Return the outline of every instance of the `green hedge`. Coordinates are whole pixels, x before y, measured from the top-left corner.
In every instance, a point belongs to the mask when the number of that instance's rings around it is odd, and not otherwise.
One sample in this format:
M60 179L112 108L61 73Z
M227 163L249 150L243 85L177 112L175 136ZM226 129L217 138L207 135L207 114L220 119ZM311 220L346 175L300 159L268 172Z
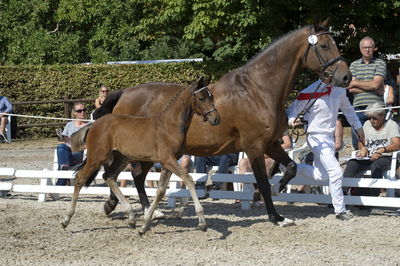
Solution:
M224 74L237 66L228 65L221 63L164 63L158 64L112 65L62 65L40 66L0 66L0 94L9 98L12 102L54 100L61 99L67 96L73 99L97 97L99 86L104 83L110 90L131 87L138 84L155 81L160 82L171 82L188 84L195 80L198 75L212 75L213 80L217 80ZM19 114L58 117L64 117L64 109L63 104L39 104L35 105L14 105L14 113ZM16 138L35 138L55 136L54 132L55 126L37 127L18 129ZM18 124L50 123L54 120L42 120L27 118L18 118ZM89 111L95 110L92 102L88 106Z

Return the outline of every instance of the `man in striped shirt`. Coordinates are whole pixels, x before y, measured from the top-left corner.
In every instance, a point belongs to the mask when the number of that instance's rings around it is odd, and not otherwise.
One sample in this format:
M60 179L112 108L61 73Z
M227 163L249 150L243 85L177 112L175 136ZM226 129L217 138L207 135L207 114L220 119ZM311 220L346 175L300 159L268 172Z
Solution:
M384 82L386 75L386 63L382 60L374 57L375 45L374 41L371 37L367 36L361 40L359 45L362 56L361 58L351 63L350 68L353 78L348 88L350 93L353 93L354 98L353 103L354 108L356 111L363 110L370 104L377 102L383 102L384 86ZM363 112L356 112L362 124L369 119ZM353 147L357 149L358 138L353 129L352 137Z

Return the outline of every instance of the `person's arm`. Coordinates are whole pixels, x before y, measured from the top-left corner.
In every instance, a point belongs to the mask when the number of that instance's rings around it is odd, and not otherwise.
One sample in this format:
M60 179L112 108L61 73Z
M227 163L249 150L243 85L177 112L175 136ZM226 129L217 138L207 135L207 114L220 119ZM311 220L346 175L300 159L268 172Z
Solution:
M297 99L295 100L294 100L287 110L288 120L288 124L291 126L295 126L302 125L302 123L298 118L295 122L295 120L300 112L304 109L305 105L306 102L309 102L307 101L298 101Z
M337 119L336 121L335 134L335 151L337 151L341 149L343 145L343 126L340 120L341 119Z
M394 90L392 86L391 85L385 85L385 87L387 86L388 92L386 100L386 104L389 105L393 105L394 103L395 96L394 95Z
M351 81L348 87L349 88L349 92L354 93L358 93L370 91L376 91L379 93L382 89L384 85L384 77L380 76L374 76L373 80L367 81L362 81L355 79Z
M100 108L101 104L100 103L100 98L96 98L95 103L95 107L96 109Z
M284 135L282 138L283 144L282 142L281 146L284 150L292 148L292 143L291 139L288 135Z

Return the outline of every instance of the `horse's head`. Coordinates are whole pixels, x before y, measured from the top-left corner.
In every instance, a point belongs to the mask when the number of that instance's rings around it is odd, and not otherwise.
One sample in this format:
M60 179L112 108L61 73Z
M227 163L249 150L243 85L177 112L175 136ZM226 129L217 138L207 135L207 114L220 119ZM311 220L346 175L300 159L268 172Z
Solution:
M346 63L344 58L341 56L336 44L328 30L329 23L327 19L323 22L315 25L310 28L305 28L310 32L307 32L308 38L305 40L307 47L303 56L303 62L304 66L318 73L321 79L330 78L337 86L346 87L348 86L351 80L352 76Z
M215 107L212 94L208 88L209 82L210 84L211 77L205 80L202 76L198 81L192 84L193 104L192 106L195 113L199 115L203 116L204 121L208 121L213 126L220 124L220 117Z

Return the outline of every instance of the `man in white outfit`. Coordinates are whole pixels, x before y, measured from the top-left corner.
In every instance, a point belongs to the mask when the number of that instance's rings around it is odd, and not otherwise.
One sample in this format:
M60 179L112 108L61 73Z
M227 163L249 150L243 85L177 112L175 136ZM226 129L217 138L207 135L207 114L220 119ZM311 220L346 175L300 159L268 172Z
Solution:
M329 85L329 80L322 81L318 80L300 92L296 99L288 109L289 125L296 126L304 124L307 132L307 143L314 156L314 161L313 166L304 164L297 164L297 176L301 176L318 180L329 181L329 187L336 218L343 220L348 220L352 218L351 212L346 210L344 200L342 186L343 173L338 161L335 156L335 142L334 137L335 127L339 109L343 112L347 120L350 124L357 132L362 142L364 143L364 134L362 126L355 112L346 95L346 88ZM298 118L298 114L303 114L304 120Z

